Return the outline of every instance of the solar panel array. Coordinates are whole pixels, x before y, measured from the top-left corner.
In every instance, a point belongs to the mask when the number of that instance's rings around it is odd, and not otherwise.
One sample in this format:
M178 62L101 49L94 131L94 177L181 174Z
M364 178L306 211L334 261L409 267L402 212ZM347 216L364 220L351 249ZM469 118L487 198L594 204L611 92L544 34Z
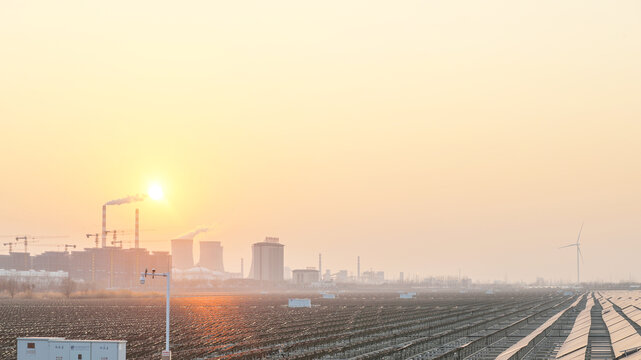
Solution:
M637 351L641 348L641 335L638 333L641 328L639 321L641 320L641 298L639 292L608 292L598 299L603 308L603 319L608 329L614 354L618 358L624 356L625 359L641 359L641 352Z
M592 322L591 314L594 303L594 299L589 296L585 309L580 312L576 319L572 329L566 340L564 342L557 354L556 359L572 360L577 359L585 359L589 340L589 335Z
M546 331L550 330L555 325L559 319L571 309L576 307L581 299L577 299L575 302L557 313L550 318L532 332L523 338L499 355L496 359L499 360L505 360L512 359L516 357L518 358L518 354L538 343L537 339L539 339L546 336Z
M518 323L504 324L505 329L491 334L501 333L501 336L487 336L462 344L456 349L437 357L420 357L420 359L468 359L472 360L485 359L511 360L518 359L559 359L566 360L589 359L614 359L641 360L641 291L598 291L581 294L568 302L560 303L537 315L526 316L528 325L517 327ZM473 344L484 344L478 347Z

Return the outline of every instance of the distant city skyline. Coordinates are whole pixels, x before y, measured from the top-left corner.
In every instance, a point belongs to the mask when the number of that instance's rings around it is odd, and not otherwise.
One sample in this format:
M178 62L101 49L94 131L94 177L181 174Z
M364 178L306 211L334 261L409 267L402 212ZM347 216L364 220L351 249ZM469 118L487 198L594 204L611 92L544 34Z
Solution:
M284 264L294 270L318 265L318 254L323 253L323 270L356 272L356 257L361 256L361 272L372 270L406 278L462 274L478 281L575 281L576 251L558 248L574 241L583 221L581 280L591 281L641 280L637 256L641 251L641 170L637 154L641 154L641 4L637 1L596 1L382 2L359 0L341 3L284 1L252 3L195 1L189 4L161 1L66 4L40 1L0 3L0 38L5 49L0 70L0 169L0 241L23 235L69 235L63 239L41 239L29 246L34 251L56 250L55 244L93 247L95 239L84 235L101 233L101 206L110 200L147 193L151 186L159 199L108 207L108 230L133 230L135 208L140 208L140 247L169 252L172 239L203 224L215 224L196 239L222 242L226 272L240 272L240 259L244 257L246 277L252 256L251 245L271 235L285 243ZM119 239L133 242L130 232Z

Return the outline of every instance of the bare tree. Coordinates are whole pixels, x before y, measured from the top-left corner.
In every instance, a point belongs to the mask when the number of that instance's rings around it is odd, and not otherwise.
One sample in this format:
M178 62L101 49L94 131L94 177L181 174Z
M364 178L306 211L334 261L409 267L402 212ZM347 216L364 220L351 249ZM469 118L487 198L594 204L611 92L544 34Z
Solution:
M6 285L6 289L9 293L12 299L15 295L19 290L19 286L18 282L14 279L8 279L6 282L5 287Z
M33 297L33 293L36 286L34 284L27 282L22 282L19 287L19 291L23 292L25 297L27 298L31 298Z
M68 278L66 278L61 284L61 292L68 298L69 298L76 288L76 283L72 280Z

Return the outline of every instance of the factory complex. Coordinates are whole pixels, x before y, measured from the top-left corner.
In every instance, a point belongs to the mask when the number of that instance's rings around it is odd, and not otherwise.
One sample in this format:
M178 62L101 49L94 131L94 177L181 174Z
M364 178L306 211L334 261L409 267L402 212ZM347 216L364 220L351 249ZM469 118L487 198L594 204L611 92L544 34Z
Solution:
M60 285L67 279L79 284L84 284L86 289L132 289L138 287L140 274L146 270L154 269L160 273L171 272L173 280L189 282L191 286L206 287L207 282L214 281L245 278L244 259L240 258L241 268L239 273L225 272L223 260L223 247L220 241L200 241L194 244L194 238L200 233L209 231L205 226L171 240L171 251L153 251L140 247L140 210L135 208L134 245L124 249L122 237L127 231L107 229L107 211L109 207L145 200L146 195L136 195L110 201L102 205L102 228L100 233L85 234L86 238L94 240L94 246L81 249L72 244L64 244L64 250L48 251L33 255L29 251L31 242L40 237L26 236L16 236L12 241L3 243L9 250L8 254L0 254L0 280L12 280L29 285L31 289L45 289ZM349 276L346 269L333 273L328 268L323 275L320 253L317 268L291 269L284 267L284 246L277 237L267 237L262 241L252 244L252 260L247 278L265 284L280 284L289 280L296 286L306 287L332 283L361 282L367 284L384 284L384 272L360 271L360 257L357 258L357 276ZM194 245L199 246L200 256L198 263L194 259Z

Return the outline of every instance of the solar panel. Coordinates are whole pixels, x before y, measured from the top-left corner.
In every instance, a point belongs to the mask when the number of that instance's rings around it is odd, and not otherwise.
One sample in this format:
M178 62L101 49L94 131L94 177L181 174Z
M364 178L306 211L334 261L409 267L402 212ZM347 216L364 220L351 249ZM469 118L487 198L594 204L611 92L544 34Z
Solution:
M576 319L572 329L570 333L561 347L556 357L558 359L562 358L565 359L584 358L588 342L589 333L591 324L591 310L594 304L594 300L590 297L586 304L586 308L580 312Z
M523 348L527 346L534 338L546 330L554 324L565 312L574 307L578 304L581 299L582 298L578 298L574 303L565 308L554 315L532 332L507 349L496 357L496 360L506 360L510 359L513 355Z

